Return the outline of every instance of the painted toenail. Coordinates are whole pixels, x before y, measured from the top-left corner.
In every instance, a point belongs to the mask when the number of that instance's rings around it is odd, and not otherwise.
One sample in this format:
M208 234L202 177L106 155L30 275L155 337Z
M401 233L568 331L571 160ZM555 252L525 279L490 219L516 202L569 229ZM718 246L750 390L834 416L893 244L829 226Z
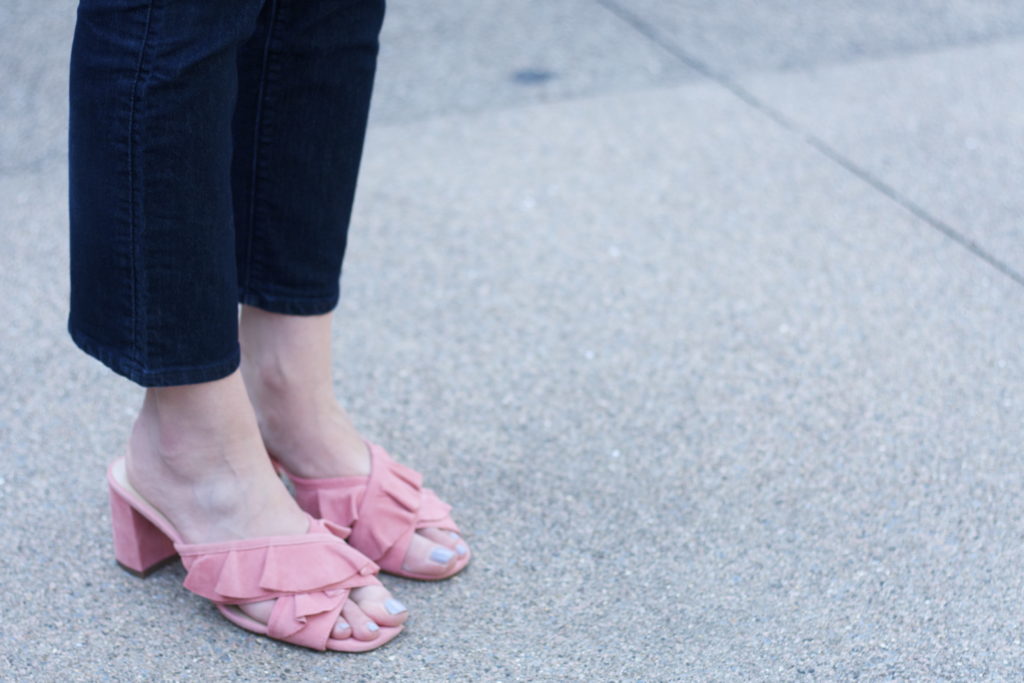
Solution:
M372 622L367 622L366 627L369 631L373 632L377 632L379 630L379 626L376 623Z
M450 537L456 540L458 540L461 538L460 537L457 533L453 532L449 532Z
M393 615L406 611L406 607L399 601L395 599L390 599L385 602L385 607L388 612Z
M342 631L349 628L349 624L346 622L339 621L335 628L335 630Z
M460 543L455 546L455 549L458 555L463 556L468 552L468 548L463 544Z
M441 564L446 564L455 556L452 550L438 547L433 550L430 555L430 559L435 562Z

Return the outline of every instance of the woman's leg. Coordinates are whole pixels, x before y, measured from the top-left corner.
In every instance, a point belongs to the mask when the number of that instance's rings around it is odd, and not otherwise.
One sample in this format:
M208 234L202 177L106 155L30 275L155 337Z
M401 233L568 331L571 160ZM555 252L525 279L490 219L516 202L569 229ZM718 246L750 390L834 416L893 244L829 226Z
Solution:
M261 0L81 0L72 56L70 144L72 288L70 330L77 343L116 371L149 388L132 432L127 463L129 482L174 524L188 543L306 532L306 519L272 471L238 368L236 261L230 186L231 128L237 89L237 51L255 28ZM341 615L351 623L357 638L372 639L371 621L393 626L406 618L387 609L388 592L379 586L354 590ZM256 618L266 620L272 603L256 603L242 608ZM347 638L349 626L338 626L336 637Z
M332 477L369 472L369 456L362 438L334 397L331 371L331 313L338 300L338 285L366 125L384 9L384 0L268 0L257 35L247 43L240 57L240 104L235 121L234 193L240 299L244 304L241 321L242 369L269 449L289 470L301 476ZM416 534L406 557L406 567L421 574L446 574L465 547L460 538L428 528Z
M242 371L249 394L255 408L266 448L290 471L302 477L321 478L364 475L369 473L370 462L365 443L334 396L331 357L331 314L300 316L272 313L244 305L241 319ZM468 549L460 536L428 527L414 534L403 563L406 569L419 574L441 576L448 574Z

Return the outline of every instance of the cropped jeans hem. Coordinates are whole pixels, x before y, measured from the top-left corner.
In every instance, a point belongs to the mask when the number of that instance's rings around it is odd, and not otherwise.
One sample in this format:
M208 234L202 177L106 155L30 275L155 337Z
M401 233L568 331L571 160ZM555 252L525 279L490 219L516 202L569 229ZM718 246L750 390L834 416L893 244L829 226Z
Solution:
M235 349L226 357L213 363L207 364L150 369L144 367L118 350L113 349L90 338L69 324L68 331L73 341L82 351L96 359L115 372L144 387L156 387L173 386L213 381L226 377L238 369L240 362L240 348L236 345Z
M340 296L339 292L320 297L307 297L281 296L251 291L245 292L239 292L239 302L268 312L291 315L308 316L325 314L334 310L339 302Z

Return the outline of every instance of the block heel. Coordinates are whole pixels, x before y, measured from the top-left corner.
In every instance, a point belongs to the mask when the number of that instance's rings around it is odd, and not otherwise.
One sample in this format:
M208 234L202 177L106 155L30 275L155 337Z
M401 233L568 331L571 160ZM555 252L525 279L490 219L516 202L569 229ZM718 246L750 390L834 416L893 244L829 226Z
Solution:
M112 486L108 486L109 492L115 556L117 563L128 572L140 578L144 578L175 558L178 554L171 539L135 509L123 495Z

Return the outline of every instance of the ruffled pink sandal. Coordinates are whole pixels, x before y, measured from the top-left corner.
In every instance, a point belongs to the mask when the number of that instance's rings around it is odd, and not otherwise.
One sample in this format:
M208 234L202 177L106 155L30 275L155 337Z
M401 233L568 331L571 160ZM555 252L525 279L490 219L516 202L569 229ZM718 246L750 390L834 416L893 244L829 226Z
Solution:
M305 536L277 536L207 544L185 544L169 521L138 494L127 481L123 457L110 465L108 476L116 561L125 569L142 578L179 555L187 571L184 587L214 602L223 616L242 628L283 641L318 650L356 652L372 650L395 638L404 628L381 626L375 639L365 642L351 637L340 641L330 636L352 588L378 584L378 566L344 540L351 531L337 524L312 518ZM267 599L277 599L266 625L246 615L236 606Z
M403 561L414 533L419 529L431 527L458 534L459 529L450 515L451 506L441 501L431 489L423 488L421 474L392 460L383 448L367 441L371 459L371 472L368 476L331 478L302 478L287 472L278 462L274 465L292 481L298 505L309 514L351 528L348 543L378 564L382 571L408 578L423 580L439 580L448 578L462 570L470 561L471 553L467 548L445 575L428 575L409 571L403 567Z

